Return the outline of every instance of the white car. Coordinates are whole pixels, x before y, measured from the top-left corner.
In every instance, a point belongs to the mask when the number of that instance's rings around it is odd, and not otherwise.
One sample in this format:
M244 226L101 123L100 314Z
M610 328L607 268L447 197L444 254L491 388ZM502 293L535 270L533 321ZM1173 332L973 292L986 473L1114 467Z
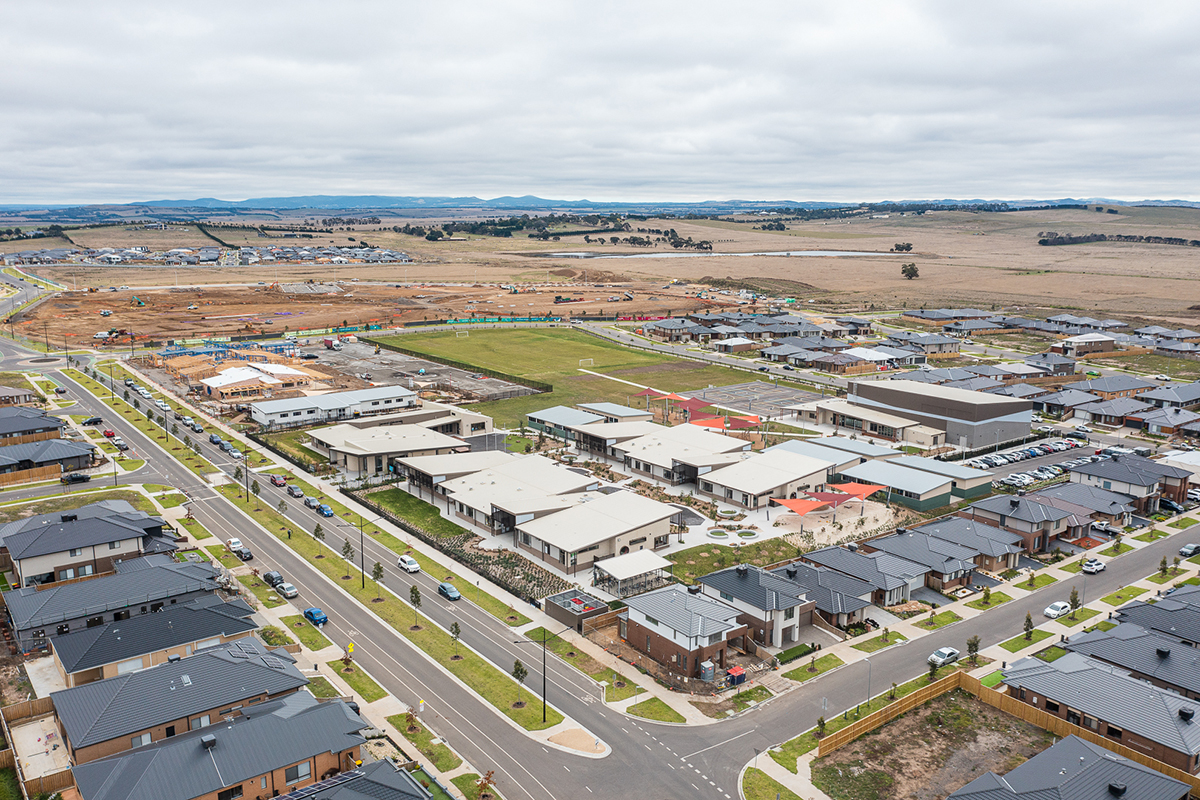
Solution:
M958 660L960 653L957 649L950 647L944 647L936 651L929 656L927 660L929 664L934 664L939 667L953 663Z
M1171 380L1170 376L1163 374L1154 375L1154 379L1160 381L1169 381Z
M1093 431L1087 426L1082 424L1074 426L1074 430L1077 432L1090 434Z
M417 573L421 571L421 568L419 564L412 556L406 555L402 555L398 558L397 565L398 567L408 573Z
M1049 425L1040 425L1036 430L1040 432L1052 433L1056 430L1053 426Z
M226 543L227 547L231 550L237 550L242 549L243 545L239 538L234 537L227 540Z
M1104 570L1106 567L1105 563L1095 558L1089 558L1081 565L1081 571L1087 574L1096 574Z
M1069 613L1071 609L1070 604L1064 601L1060 601L1051 604L1044 611L1044 615L1052 619L1056 619Z

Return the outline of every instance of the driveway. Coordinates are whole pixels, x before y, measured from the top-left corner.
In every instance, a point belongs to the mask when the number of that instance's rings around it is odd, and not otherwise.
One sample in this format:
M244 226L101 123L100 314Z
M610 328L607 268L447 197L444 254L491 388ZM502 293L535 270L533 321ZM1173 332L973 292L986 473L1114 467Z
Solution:
M910 595L911 599L928 604L941 606L953 602L953 599L926 587L910 590Z

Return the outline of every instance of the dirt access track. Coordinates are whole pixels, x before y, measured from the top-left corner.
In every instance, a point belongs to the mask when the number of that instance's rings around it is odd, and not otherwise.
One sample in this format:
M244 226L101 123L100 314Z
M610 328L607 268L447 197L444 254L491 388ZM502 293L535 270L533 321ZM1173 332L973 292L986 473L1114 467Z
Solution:
M286 331L346 325L380 324L387 328L429 319L505 316L574 316L600 313L656 317L702 309L737 308L736 301L711 302L685 296L685 287L639 281L613 286L569 285L523 286L517 295L495 285L405 285L347 281L336 286L342 291L325 294L288 293L263 284L157 288L138 287L117 291L65 291L15 318L14 325L19 333L73 346L92 346L95 333L106 330L132 331L139 340L184 339L259 333L283 335ZM554 303L555 295L583 298L583 302ZM635 300L610 302L608 298L622 296L628 290Z

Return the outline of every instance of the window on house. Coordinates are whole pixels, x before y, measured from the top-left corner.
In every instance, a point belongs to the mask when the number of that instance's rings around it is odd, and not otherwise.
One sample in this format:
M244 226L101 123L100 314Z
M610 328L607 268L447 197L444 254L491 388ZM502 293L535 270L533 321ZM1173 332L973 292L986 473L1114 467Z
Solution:
M108 550L117 550L121 548L121 541L108 542Z
M1046 699L1045 706L1045 710L1051 713L1058 713L1060 709L1059 703L1052 701Z
M793 619L795 616L795 608L793 607L784 610L784 619L787 620Z
M1111 738L1117 739L1121 739L1123 735L1122 729L1110 725L1106 725L1106 735Z
M235 800L243 797L243 789L241 785L238 785L218 792L217 799L220 800Z
M209 725L210 723L210 719L209 715L202 715L204 716L197 717L190 720L190 730L198 730Z
M73 548L69 550L69 557L78 557L82 555L82 548Z
M648 624L657 626L659 624L656 619L648 616L646 616L645 619Z
M311 768L309 762L306 761L285 770L285 782L290 785L309 778L311 774Z
M732 594L720 590L719 595L723 600L731 601L734 599Z
M75 577L75 573L73 568L69 568L59 571L59 580L69 580Z
M721 640L723 635L721 633L717 633L709 636L707 642L710 645L715 644Z
M170 726L167 726L165 730L165 737L172 737L176 735L176 729L174 725Z
M78 573L81 577L91 575L94 573L94 569L93 565L84 565L80 567Z
M131 748L137 748L151 743L151 736L148 732L137 736L131 737Z

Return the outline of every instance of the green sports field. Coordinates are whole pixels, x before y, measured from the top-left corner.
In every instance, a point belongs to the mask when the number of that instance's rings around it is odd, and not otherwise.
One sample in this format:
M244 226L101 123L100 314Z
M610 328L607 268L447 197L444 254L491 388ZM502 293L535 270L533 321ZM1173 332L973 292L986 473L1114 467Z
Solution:
M644 399L631 397L646 386L663 391L684 391L745 382L754 379L748 373L631 349L571 329L513 329L509 330L471 330L468 337L457 337L453 331L410 334L385 339L408 349L469 363L552 384L554 392L479 404L471 408L493 416L498 426L513 427L518 426L526 413L551 406L604 401L644 406ZM615 380L579 371L581 359L592 359L592 364L583 368L619 379Z

